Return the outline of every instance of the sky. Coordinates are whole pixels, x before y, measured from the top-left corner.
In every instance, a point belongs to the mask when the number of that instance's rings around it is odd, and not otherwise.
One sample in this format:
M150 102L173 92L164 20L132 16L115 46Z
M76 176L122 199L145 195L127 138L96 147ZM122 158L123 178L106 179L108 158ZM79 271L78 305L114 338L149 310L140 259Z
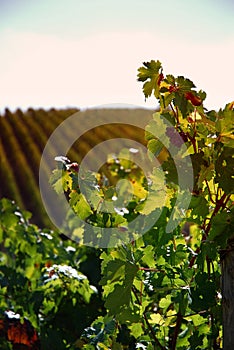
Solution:
M26 109L30 107L38 108L65 107L75 107L83 109L112 104L125 104L150 108L157 106L156 100L152 98L145 100L142 90L142 83L137 82L137 70L145 61L158 60L162 62L165 74L182 75L192 80L198 88L207 92L205 106L209 109L218 109L234 99L234 63L234 0L117 0L0 0L0 111L7 107L12 110L19 108Z

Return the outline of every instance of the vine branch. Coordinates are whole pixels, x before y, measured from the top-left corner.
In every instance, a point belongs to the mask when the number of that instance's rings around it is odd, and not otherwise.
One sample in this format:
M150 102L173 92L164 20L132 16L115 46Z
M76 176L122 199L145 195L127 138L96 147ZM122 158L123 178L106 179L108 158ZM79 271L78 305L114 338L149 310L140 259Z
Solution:
M180 330L183 318L183 317L180 312L177 314L177 318L176 325L174 331L174 333L171 344L171 350L176 350L176 346L177 340Z
M143 315L144 319L149 330L151 334L153 339L158 347L162 350L166 350L167 349L163 346L161 344L157 338L153 329L153 328L149 322L148 318L145 311L144 310ZM133 286L132 290L135 297L139 305L141 305L139 298L137 294L137 292Z

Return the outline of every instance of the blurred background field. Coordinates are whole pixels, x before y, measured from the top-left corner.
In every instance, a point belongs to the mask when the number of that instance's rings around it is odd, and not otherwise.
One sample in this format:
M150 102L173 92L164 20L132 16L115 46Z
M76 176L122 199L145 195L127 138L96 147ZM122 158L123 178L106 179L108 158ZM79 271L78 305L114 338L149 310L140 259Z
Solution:
M113 124L111 123L93 128L81 135L69 150L68 154L61 154L68 157L71 161L80 163L84 156L97 145L106 140L117 138L122 138L130 139L145 145L144 129L136 127L127 123L134 116L135 121L140 119L146 124L152 116L152 110L140 109L93 109L81 111L75 108L59 109L34 109L30 108L23 112L19 109L13 112L6 108L2 114L0 120L1 125L0 130L1 137L0 142L1 165L0 170L0 197L6 197L13 200L22 208L32 212L32 222L42 227L49 227L54 228L45 210L41 199L39 187L39 170L42 153L49 137L58 126L70 116L77 112L83 115L82 122L87 119L87 126L91 115L101 119L106 116L109 120L113 120ZM57 166L53 156L44 169L48 182L52 171ZM70 138L75 136L76 132L73 128L67 128L63 138ZM115 124L116 117L121 114L127 124ZM56 149L52 149L50 154L61 155L56 153ZM91 162L98 161L94 157ZM115 152L110 149L109 152ZM58 142L62 143L63 139Z

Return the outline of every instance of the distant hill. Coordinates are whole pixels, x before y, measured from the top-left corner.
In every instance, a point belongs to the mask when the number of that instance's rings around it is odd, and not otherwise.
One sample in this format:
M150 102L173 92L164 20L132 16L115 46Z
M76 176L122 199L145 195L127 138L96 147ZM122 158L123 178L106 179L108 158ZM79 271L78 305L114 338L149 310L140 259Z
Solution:
M33 222L37 224L41 227L52 227L52 224L47 215L41 200L38 182L39 180L39 169L42 153L49 137L60 124L76 112L79 112L83 127L84 119L87 123L88 131L82 134L70 149L67 155L68 158L79 163L87 153L97 145L103 141L115 138L121 138L132 139L145 145L144 134L144 129L125 124L134 120L140 120L145 125L152 115L152 111L141 109L101 109L81 111L77 109L72 109L58 110L54 109L46 110L29 108L25 113L19 109L13 112L6 109L4 114L0 118L0 160L1 164L0 169L0 197L6 197L14 200L22 208L33 212ZM105 119L113 122L90 129L90 118L95 118L97 121ZM76 128L70 127L66 128L64 136L67 140L75 137L78 126ZM50 176L52 169L56 167L56 163L53 156L46 166L45 172ZM121 115L125 123L115 123ZM51 151L51 155L62 155L56 153L56 148ZM93 165L97 159L92 159ZM59 143L63 142L62 137Z

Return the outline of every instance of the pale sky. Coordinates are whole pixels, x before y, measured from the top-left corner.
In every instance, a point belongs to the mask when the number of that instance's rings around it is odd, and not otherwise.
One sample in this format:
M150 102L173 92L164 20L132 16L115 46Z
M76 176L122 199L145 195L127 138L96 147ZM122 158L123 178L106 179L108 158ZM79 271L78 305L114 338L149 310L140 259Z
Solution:
M72 107L85 108L115 103L136 105L148 108L157 106L154 98L145 102L142 90L142 84L137 81L137 69L146 61L159 59L163 65L165 74L182 75L191 79L198 88L207 91L207 99L205 105L208 109L218 109L234 99L234 73L233 69L234 55L234 0L160 0L39 0L0 0L0 111L7 107L13 110L18 107L25 109L29 107Z

